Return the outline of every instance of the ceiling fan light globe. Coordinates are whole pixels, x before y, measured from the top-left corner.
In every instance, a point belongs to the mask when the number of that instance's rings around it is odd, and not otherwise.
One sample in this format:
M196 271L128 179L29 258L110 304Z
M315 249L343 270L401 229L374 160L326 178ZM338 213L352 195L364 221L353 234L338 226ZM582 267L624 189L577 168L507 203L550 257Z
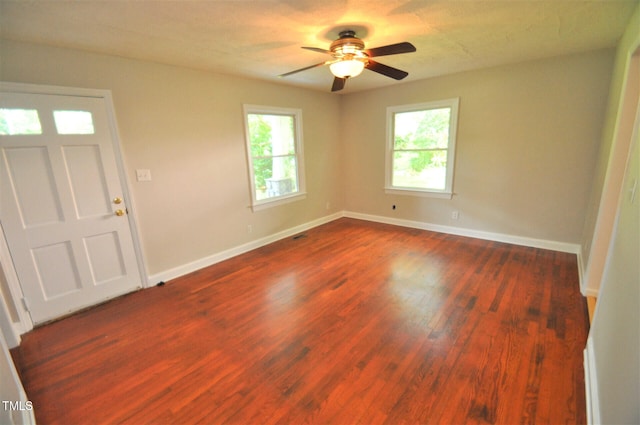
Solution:
M365 66L364 62L354 59L349 60L345 60L336 62L330 65L330 70L335 77L342 78L351 78L357 76L361 74Z

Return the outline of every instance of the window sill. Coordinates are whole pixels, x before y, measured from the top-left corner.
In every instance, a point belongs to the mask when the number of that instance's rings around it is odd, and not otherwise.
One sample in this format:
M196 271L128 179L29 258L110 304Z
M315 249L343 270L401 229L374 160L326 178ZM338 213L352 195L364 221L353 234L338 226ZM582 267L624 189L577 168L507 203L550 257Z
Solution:
M259 211L273 207L301 200L306 198L306 192L300 192L291 195L283 196L276 198L258 201L251 206L253 212Z
M385 193L388 194L402 195L409 196L426 197L444 199L452 199L453 193L451 192L437 191L433 191L414 189L385 188Z

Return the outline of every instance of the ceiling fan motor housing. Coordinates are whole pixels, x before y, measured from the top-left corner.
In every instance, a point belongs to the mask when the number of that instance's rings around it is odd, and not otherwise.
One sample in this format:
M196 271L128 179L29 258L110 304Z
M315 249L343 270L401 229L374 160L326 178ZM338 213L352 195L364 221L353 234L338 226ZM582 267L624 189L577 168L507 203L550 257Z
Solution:
M330 47L330 51L339 58L346 56L366 57L366 55L363 51L365 45L363 41L355 36L355 32L350 30L347 30L340 32L340 38L331 43Z

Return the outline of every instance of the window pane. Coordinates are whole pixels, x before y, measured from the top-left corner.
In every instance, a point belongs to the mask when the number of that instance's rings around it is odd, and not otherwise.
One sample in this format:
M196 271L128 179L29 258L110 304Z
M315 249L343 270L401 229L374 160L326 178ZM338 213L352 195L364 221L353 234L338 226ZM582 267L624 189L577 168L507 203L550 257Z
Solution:
M399 187L444 190L446 186L446 174L447 150L394 152L393 165L392 185Z
M254 158L253 163L256 194L256 200L261 200L269 198L281 196L297 192L298 187L295 156L281 156L283 157L263 158Z
M85 111L64 111L60 110L58 111L54 111L54 118L57 131L60 134L94 134L94 127L91 112Z
M449 140L449 129L451 108L441 108L439 109L434 109L397 113L394 116L394 149L423 149L446 148Z
M248 114L248 122L251 146L251 153L253 157L280 155L291 155L295 153L294 117L287 115Z
M0 135L19 135L42 134L41 126L37 110L33 109L0 109Z

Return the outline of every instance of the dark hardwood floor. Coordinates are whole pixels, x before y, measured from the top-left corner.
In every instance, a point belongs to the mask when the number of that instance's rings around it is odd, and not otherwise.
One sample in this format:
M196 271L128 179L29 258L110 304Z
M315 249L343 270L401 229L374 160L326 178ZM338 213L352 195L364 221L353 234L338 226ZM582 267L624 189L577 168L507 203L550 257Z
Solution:
M222 423L245 424L355 424L586 423L582 353L588 332L586 301L580 296L575 255L347 219L341 219L305 232L302 237L286 239L148 290L137 292L32 331L13 353L39 424L159 424Z

